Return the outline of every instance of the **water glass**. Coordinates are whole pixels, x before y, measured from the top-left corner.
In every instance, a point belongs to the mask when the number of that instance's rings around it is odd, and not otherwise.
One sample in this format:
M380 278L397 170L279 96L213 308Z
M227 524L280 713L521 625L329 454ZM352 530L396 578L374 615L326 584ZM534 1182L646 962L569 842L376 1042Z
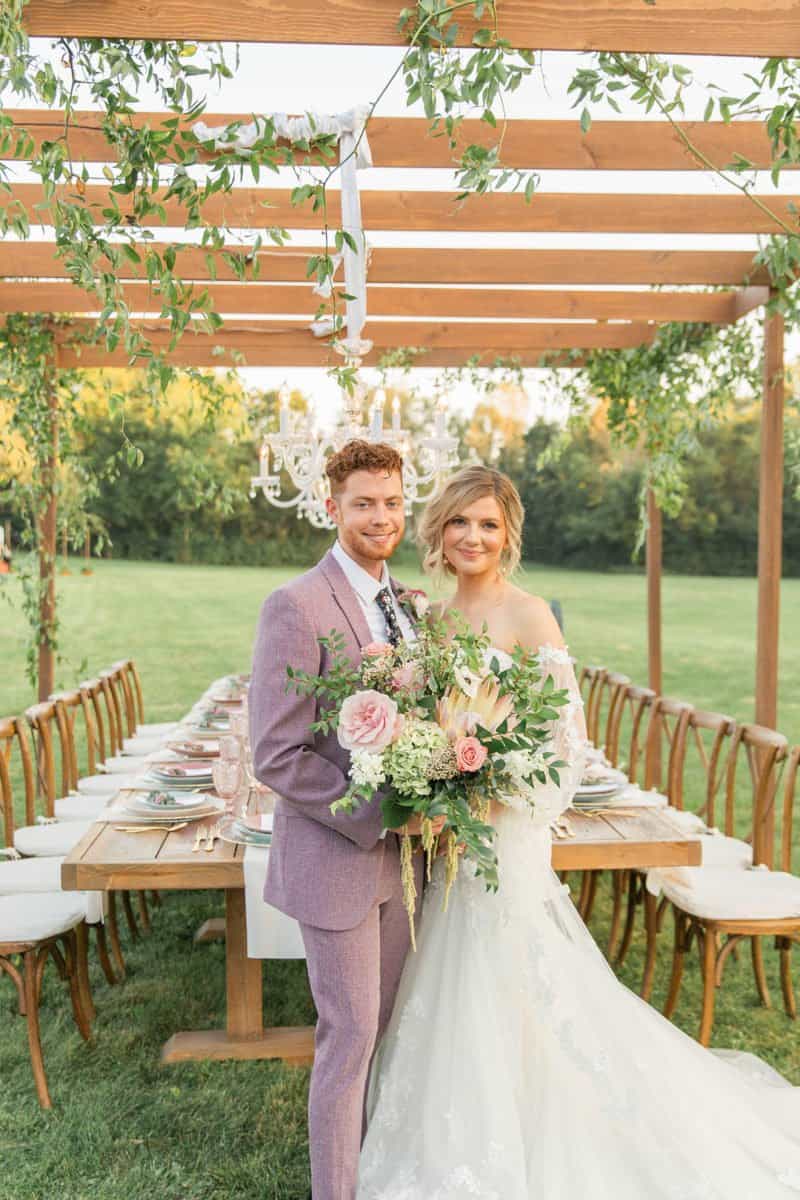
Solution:
M232 761L239 762L241 757L239 740L234 736L227 736L219 739L219 758L224 761Z
M234 802L242 785L243 775L241 764L238 758L230 759L220 757L212 762L212 776L216 792L225 802L226 812L230 813L234 812Z

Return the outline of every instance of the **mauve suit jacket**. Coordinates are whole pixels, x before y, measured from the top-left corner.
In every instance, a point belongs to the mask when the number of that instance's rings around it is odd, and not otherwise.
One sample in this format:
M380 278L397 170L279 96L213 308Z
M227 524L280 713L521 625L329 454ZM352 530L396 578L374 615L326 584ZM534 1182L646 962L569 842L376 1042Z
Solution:
M346 793L349 753L340 746L335 732L313 735L309 727L317 719L317 701L287 689L286 665L315 674L326 674L330 656L317 640L335 630L344 635L344 650L358 663L362 648L372 640L360 603L330 551L313 569L272 593L262 607L257 631L249 696L251 744L256 778L278 792L264 900L302 923L330 930L347 930L361 923L375 901L385 846L379 798L349 813L330 814L330 804Z

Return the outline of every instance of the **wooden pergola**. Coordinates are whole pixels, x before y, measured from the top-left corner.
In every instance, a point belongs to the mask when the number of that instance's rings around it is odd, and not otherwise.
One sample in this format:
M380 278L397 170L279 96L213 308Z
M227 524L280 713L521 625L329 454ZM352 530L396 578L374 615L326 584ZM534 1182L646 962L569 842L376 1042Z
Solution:
M489 194L455 204L453 192L361 190L364 232L442 234L437 249L375 247L369 260L367 337L375 343L368 364L392 346L424 347L421 367L458 366L477 352L488 366L499 357L536 367L560 352L646 345L665 321L731 324L769 301L769 279L747 253L726 251L465 249L447 246L450 233L775 234L782 227L747 198L737 195L537 194L529 205L521 195ZM209 290L225 324L213 335L188 330L167 358L176 365L211 367L230 365L300 367L329 365L331 345L314 337L307 326L318 302L305 275L311 247L302 244L302 230L319 232L319 217L308 208L292 208L288 190L239 187L212 197L202 211L207 223L244 232L282 226L301 232L299 245L259 249L246 280L238 280L217 250L212 273L206 250L186 245L177 254L181 277ZM800 7L792 0L662 0L655 7L638 0L559 0L507 0L499 6L500 34L520 48L760 55L800 54ZM30 0L24 13L28 31L34 35L382 45L402 45L397 28L398 0L328 0L243 0L231 10L208 0L147 0L135 6L116 0ZM504 137L503 160L509 167L580 172L698 170L675 128L659 122L599 121L584 135L577 122L512 120ZM784 369L782 317L767 314L761 453L756 721L774 727L777 721L779 594L781 566ZM50 241L0 243L0 312L73 313L71 326L62 327L57 366L126 366L124 351L69 344L70 330L96 326L97 299L72 284ZM453 159L445 138L430 138L423 120L375 118L368 127L375 167L452 169ZM760 124L708 122L683 127L705 156L721 168L740 155L767 170L771 164L770 142ZM647 555L650 686L661 691L661 520L651 502ZM169 347L169 333L158 296L130 262L123 283L125 299L155 346ZM74 159L105 163L114 154L102 135L96 113L81 113L73 123L69 141ZM64 115L40 110L12 114L38 140L61 135ZM52 223L39 184L17 184L12 194L43 228ZM183 240L184 212L169 200L160 240ZM798 198L771 194L762 198L781 219L796 226ZM101 222L107 187L89 184L80 198ZM461 134L466 143L497 140L486 124L466 121ZM238 115L203 115L205 125L226 125ZM173 114L144 114L135 118L154 127ZM334 192L328 218L337 224L337 204ZM580 363L580 355L564 355L564 365ZM698 286L727 288L722 292L697 292Z

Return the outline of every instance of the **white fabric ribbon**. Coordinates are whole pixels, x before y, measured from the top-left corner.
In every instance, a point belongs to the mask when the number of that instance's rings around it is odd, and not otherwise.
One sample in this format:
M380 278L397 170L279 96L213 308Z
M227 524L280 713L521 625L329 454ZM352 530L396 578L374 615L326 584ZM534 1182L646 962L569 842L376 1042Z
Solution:
M339 115L306 114L303 118L276 112L269 117L255 117L253 121L224 136L226 127L212 128L199 121L192 128L198 141L213 142L222 150L248 151L266 132L270 121L277 137L292 141L311 141L322 136L334 136L338 139L341 174L341 201L342 229L353 238L355 250L345 242L341 256L344 268L344 284L346 293L353 298L346 301L347 338L339 340L343 350L347 355L361 356L371 348L371 343L362 341L361 336L367 313L366 299L367 249L363 231L357 171L372 166L371 150L364 130L370 107L361 105ZM334 329L332 317L311 323L312 333L317 337L328 336ZM327 299L331 293L331 285L327 282L313 290ZM335 256L334 270L339 266Z

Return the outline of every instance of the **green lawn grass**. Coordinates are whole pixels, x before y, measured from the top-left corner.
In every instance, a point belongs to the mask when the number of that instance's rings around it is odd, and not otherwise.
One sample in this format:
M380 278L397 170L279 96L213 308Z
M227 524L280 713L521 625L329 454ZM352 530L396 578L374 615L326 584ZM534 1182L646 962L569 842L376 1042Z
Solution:
M28 1061L24 1022L16 1015L12 984L0 984L0 1200L258 1200L303 1200L308 1190L305 1114L307 1072L267 1063L215 1063L160 1067L159 1047L175 1029L216 1027L224 1021L224 963L221 945L194 946L192 936L201 921L222 911L215 893L166 895L150 936L127 948L130 975L123 985L110 989L93 962L92 973L98 1015L93 1044L83 1045L72 1024L65 994L52 969L46 974L42 1018L45 1058L56 1109L43 1114L36 1105ZM290 573L282 571L101 562L89 578L74 574L59 580L62 654L59 683L74 683L83 660L89 673L128 653L137 659L143 678L148 719L179 716L212 677L247 666L260 601ZM754 581L669 577L664 582L666 689L673 695L747 719L752 715L755 602ZM645 682L645 583L639 575L600 575L533 567L525 574L526 587L563 602L569 643L580 661L600 661ZM768 1012L757 1002L747 953L727 965L714 1034L714 1044L754 1050L800 1085L800 1030L782 1014L775 956L767 953L767 971L777 1007ZM268 1023L301 1024L314 1019L303 963L281 963L265 967L265 1015ZM9 607L0 623L0 714L19 712L34 696L24 677L24 633L17 611ZM781 727L792 739L800 738L800 703L794 693L798 653L800 581L784 584ZM693 1032L700 1011L697 960L688 969L676 1023ZM671 949L671 928L662 935L654 1002L663 1003ZM623 973L624 982L638 986L643 943L637 938ZM604 894L592 927L602 945L609 913ZM407 583L421 582L413 571L402 571Z

